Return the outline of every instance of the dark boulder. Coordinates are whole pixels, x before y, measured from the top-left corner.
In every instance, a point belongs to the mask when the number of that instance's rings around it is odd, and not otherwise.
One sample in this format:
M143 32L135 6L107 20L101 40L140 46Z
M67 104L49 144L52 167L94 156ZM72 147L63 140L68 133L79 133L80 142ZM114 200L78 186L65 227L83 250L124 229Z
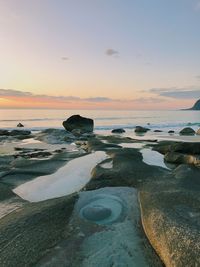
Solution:
M93 132L94 124L93 120L92 119L83 117L79 115L74 115L70 117L65 121L63 121L63 126L66 130L71 132L76 129L80 130L80 133Z
M170 162L168 163L183 164L188 164L199 165L200 163L200 159L197 157L193 155L179 153L177 152L167 152L169 153L165 154L165 158L164 156L165 161Z
M19 123L18 122L17 127L23 127L25 126L21 123Z
M181 135L194 135L195 133L196 132L192 129L193 128L187 127L183 129L178 133Z
M135 131L137 133L145 133L151 129L144 127L140 126L136 126Z
M121 128L117 128L119 129L114 129L113 128L112 133L119 133L117 134L125 133L125 130Z
M168 133L170 134L174 134L176 132L173 130L169 130Z

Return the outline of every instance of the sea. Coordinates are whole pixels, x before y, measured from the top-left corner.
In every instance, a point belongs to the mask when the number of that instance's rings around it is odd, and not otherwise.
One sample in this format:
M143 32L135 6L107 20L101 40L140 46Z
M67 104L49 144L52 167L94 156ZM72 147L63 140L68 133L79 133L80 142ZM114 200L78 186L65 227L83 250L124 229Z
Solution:
M157 130L162 130L164 134L171 130L179 131L185 127L191 127L196 131L200 126L200 111L184 110L172 110L168 111L136 110L74 110L40 109L0 109L0 128L9 129L15 129L18 123L21 122L25 127L23 128L33 131L40 131L49 128L53 128L62 129L62 122L72 115L76 114L93 119L94 121L94 129L96 133L110 133L112 129L119 128L124 128L129 133L133 132L134 128L138 125L150 128L152 131Z

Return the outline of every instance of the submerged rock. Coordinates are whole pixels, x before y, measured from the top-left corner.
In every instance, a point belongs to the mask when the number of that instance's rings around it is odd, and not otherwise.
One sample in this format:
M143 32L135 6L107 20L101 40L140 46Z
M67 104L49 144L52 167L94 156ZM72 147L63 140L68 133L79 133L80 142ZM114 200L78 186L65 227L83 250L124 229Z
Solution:
M87 219L87 220L96 221L101 221L109 217L110 217L110 216L112 212L110 208L105 207L102 205L96 205L92 206L89 206L84 209L82 213L83 217Z
M79 115L74 115L70 117L65 121L63 121L63 126L66 130L71 132L76 129L80 130L80 134L81 133L93 132L94 124L93 120L92 119L83 117Z

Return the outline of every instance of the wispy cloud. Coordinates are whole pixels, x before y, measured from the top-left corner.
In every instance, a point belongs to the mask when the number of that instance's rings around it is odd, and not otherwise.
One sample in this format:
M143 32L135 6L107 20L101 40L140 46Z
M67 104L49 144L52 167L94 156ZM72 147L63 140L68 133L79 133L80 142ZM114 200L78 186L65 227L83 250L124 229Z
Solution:
M172 87L170 88L153 88L149 90L149 92L155 94L159 96L171 98L180 99L190 99L199 98L200 96L200 88L193 87L189 88L182 88Z
M110 98L104 97L98 97L82 98L74 96L55 96L40 94L34 94L30 92L25 92L13 89L0 89L0 97L7 98L25 98L27 97L33 99L38 98L42 100L57 101L57 102L74 101L96 102L100 102L118 101L118 100Z
M67 61L71 58L67 57L65 57L65 56L60 58L64 61Z
M18 97L23 96L33 96L33 94L29 92L23 92L18 90L10 89L0 89L0 96L16 96L16 97L20 96Z
M196 79L199 80L200 80L200 75L195 76Z
M119 55L119 51L115 50L111 48L110 48L106 50L105 53L107 56L118 56Z
M135 109L161 109L176 108L179 104L179 108L183 108L190 104L192 97L196 94L200 97L200 92L194 91L196 90L191 91L185 90L177 92L177 88L154 88L147 91L140 92L137 98L112 98L101 96L83 98L75 96L56 96L41 94L35 94L30 92L17 90L13 89L0 89L0 108L6 107L7 108L48 108L71 109L126 109L130 110ZM182 101L178 101L177 99L182 99ZM153 95L149 95L150 92Z

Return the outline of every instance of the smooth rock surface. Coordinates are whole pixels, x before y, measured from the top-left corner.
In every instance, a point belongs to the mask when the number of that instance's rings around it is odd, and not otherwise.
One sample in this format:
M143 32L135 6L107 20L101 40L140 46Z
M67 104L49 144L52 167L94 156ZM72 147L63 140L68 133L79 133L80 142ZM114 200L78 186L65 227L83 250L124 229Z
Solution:
M192 129L193 128L187 127L183 129L178 133L181 135L194 135L195 133L196 132Z
M48 255L42 259L37 266L62 266L73 267L78 266L85 267L94 266L111 267L109 266L117 267L121 266L132 267L148 267L152 266L157 267L161 267L162 265L156 254L149 245L148 241L143 233L140 222L140 212L137 199L137 192L134 188L120 187L114 188L103 188L98 190L83 192L79 193L79 199L75 206L69 225L73 228L69 240L60 244L56 249L52 249ZM109 206L109 208L115 220L102 225L95 221L83 218L82 210L89 205L92 205L96 200L100 200ZM113 202L113 200L120 204L120 206L124 208L122 212L117 209ZM110 199L111 201L106 201Z

